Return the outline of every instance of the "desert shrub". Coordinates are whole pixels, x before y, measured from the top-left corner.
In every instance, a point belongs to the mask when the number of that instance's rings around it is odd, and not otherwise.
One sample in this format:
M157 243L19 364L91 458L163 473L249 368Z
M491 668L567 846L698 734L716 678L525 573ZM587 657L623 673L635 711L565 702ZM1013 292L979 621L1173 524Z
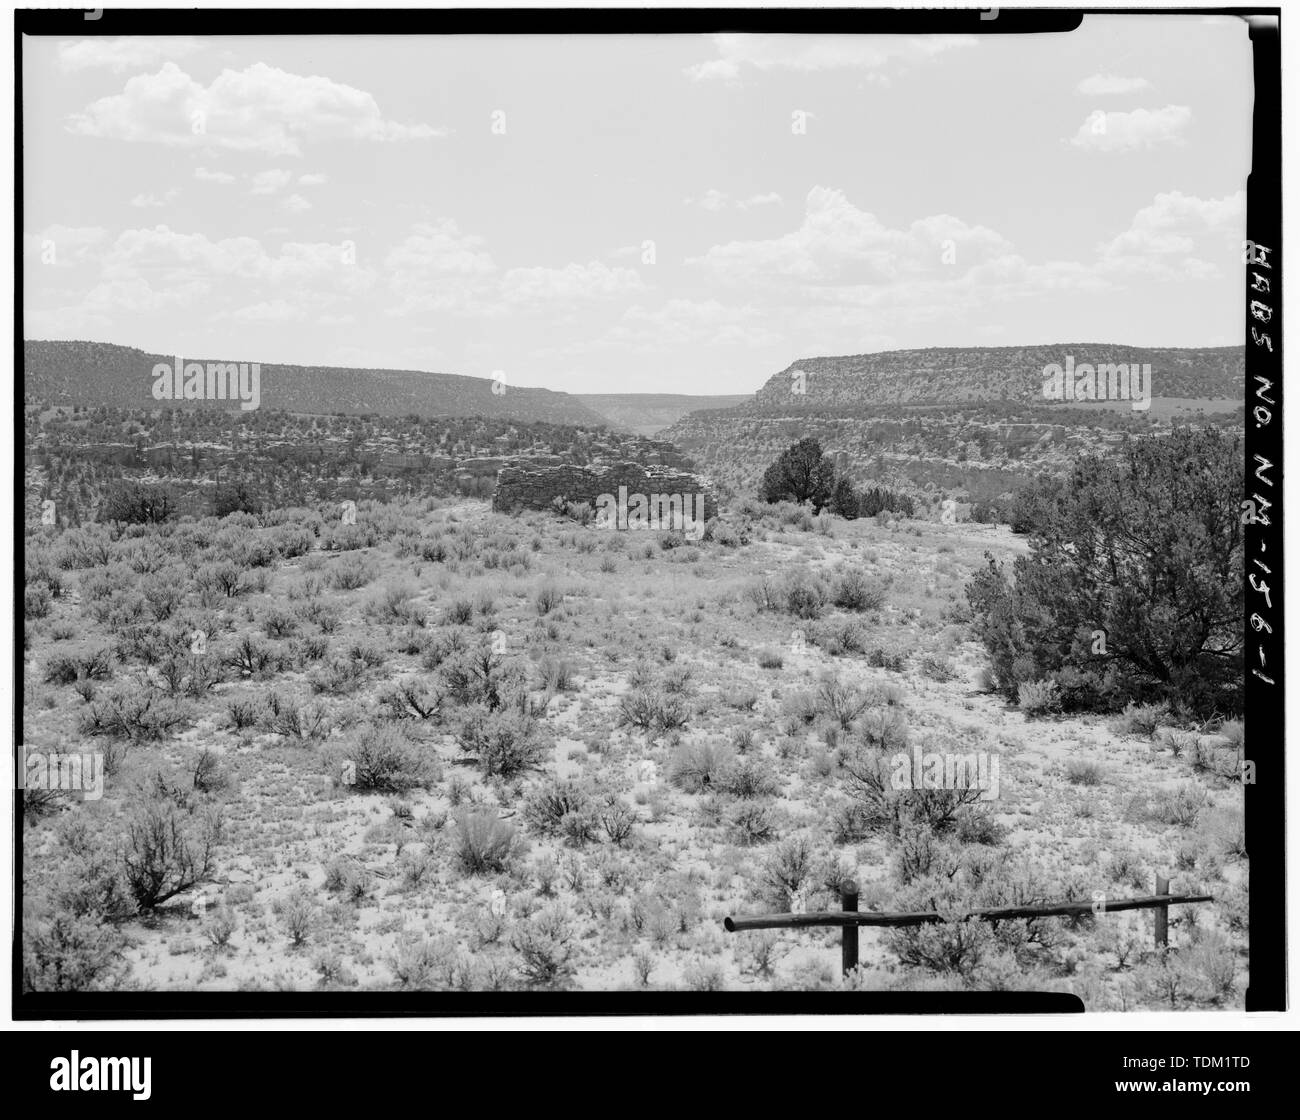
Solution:
M553 905L517 925L509 940L520 960L520 970L528 982L537 985L554 985L562 982L573 972L574 934L567 913L557 905Z
M203 747L195 756L190 768L191 788L201 793L216 793L226 788L231 783L221 766L220 756L210 748Z
M139 808L128 824L126 834L119 851L123 876L134 900L141 910L150 910L174 896L209 880L215 872L215 849L220 837L221 821L219 813L213 812L196 816L186 813L172 801L153 800Z
M1182 784L1173 791L1163 791L1157 797L1153 806L1153 813L1156 818L1166 824L1186 828L1193 828L1209 801L1207 793L1195 783L1188 782Z
M271 611L263 620L263 626L264 632L268 638L279 639L292 637L297 632L298 620L293 615L286 611L276 609Z
M774 650L761 650L758 656L758 664L760 668L778 670L783 668L784 660L781 654Z
M169 619L183 602L188 591L189 575L185 569L178 567L170 567L161 572L143 579L140 584L140 590L155 618L162 622Z
M485 775L509 778L540 763L550 749L551 743L534 718L517 710L492 710L476 704L467 713L458 732L457 741L462 752L475 757Z
M347 591L359 589L367 585L373 577L373 570L364 557L357 555L350 555L342 558L331 569L329 575L330 586L335 589Z
M877 697L874 692L860 689L851 684L845 684L836 677L823 679L818 689L817 700L818 707L834 720L842 730L849 731L861 715L876 703Z
M894 672L902 672L906 669L907 655L897 651L888 651L880 647L875 647L868 656L868 662L872 667L881 668Z
M573 665L566 659L547 656L540 661L539 666L542 687L550 691L559 692L570 691L574 686Z
M151 690L146 692L116 693L103 700L92 703L80 718L79 729L83 735L116 737L133 741L153 741L163 738L188 720L188 713L174 702L161 699L158 693Z
M303 889L299 889L286 896L275 900L272 911L279 917L292 946L296 948L306 944L320 916L319 910L311 896Z
M682 973L682 984L688 991L715 992L724 990L726 986L724 970L720 964L702 959L696 959L687 964Z
M24 589L24 617L32 619L42 619L48 616L51 610L52 598L48 587L43 584L29 586Z
M443 698L430 684L418 679L407 679L380 696L380 705L386 716L391 719L437 720L441 714Z
M389 724L366 724L359 728L343 748L346 756L355 766L355 787L361 790L399 793L418 788L426 788L436 780L438 771L435 758L431 757L427 748L413 742L396 726Z
M945 874L952 869L953 863L951 857L931 828L924 824L909 823L900 832L893 860L893 875L899 883L906 886L933 874Z
M1245 472L1239 434L1180 426L1168 437L1135 438L1102 455L1082 457L1064 487L1030 511L1030 554L1014 561L1010 578L994 561L967 586L977 634L988 649L1000 687L1011 698L1022 682L1051 675L1068 666L1091 680L1095 706L1116 709L1127 701L1170 701L1200 713L1241 711L1244 671L1239 622L1244 601L1239 501ZM1194 475L1186 471L1188 461L1200 464ZM1104 654L1097 649L1098 634L1105 639Z
M331 732L332 724L328 711L320 705L304 707L294 701L281 698L278 693L272 692L267 696L265 709L262 715L262 725L267 732L281 735L285 738L304 742L322 739Z
M1244 746L1245 730L1243 722L1239 720L1229 720L1223 722L1216 733L1227 740L1229 748L1235 750L1239 756Z
M1060 701L1056 681L1049 679L1035 681L1023 681L1018 685L1017 694L1018 707L1028 716L1043 715L1059 711Z
M891 706L876 706L869 709L860 719L857 726L861 742L869 750L892 753L903 750L908 746L909 735L905 716L899 708Z
M457 819L456 857L462 870L469 875L495 874L505 872L523 849L514 827L500 819L493 810L463 812Z
M869 579L863 571L856 569L851 569L838 576L835 582L832 597L834 605L843 609L860 612L879 610L884 604L884 593L879 584Z
M776 826L771 810L766 805L750 801L741 801L728 812L726 823L736 842L743 846L754 846L769 842L776 835Z
M596 816L602 830L609 842L621 847L631 836L637 819L636 812L615 795L610 793L597 808Z
M1221 931L1199 931L1191 945L1179 950L1184 968L1191 979L1195 995L1217 1005L1232 996L1237 986L1238 965L1236 952L1230 940Z
M1097 762L1076 760L1066 764L1066 779L1073 784L1085 786L1096 786L1101 784L1103 777L1103 769Z
M355 692L366 680L366 666L361 660L350 658L334 658L308 675L308 683L316 694L343 695Z
M672 783L690 793L697 793L712 788L731 759L731 751L728 746L709 741L681 745L673 755L669 769L669 778Z
M563 603L564 593L556 585L548 583L539 587L534 597L534 606L539 616L544 616Z
M25 991L85 993L114 987L127 968L124 960L125 938L113 925L107 925L97 916L78 915L65 910L42 914L34 913L30 904L24 913L21 942L22 952L22 986Z
M780 785L775 775L766 764L752 757L741 757L727 762L713 780L713 785L722 792L741 799L750 799L774 796L779 793Z
M260 716L259 706L253 702L236 700L229 703L227 707L227 717L231 727L236 730L242 730L253 726L257 723Z
M251 634L245 633L237 641L224 655L223 662L226 666L248 676L261 677L275 673L282 668L282 658L278 651L260 641Z
M452 602L447 606L443 620L445 625L466 625L473 621L474 613L474 605L472 600L468 598L460 598Z
M164 691L173 696L185 695L197 698L203 696L221 681L220 667L214 659L193 655L172 655L158 662L156 670L163 683Z
M369 870L354 859L335 859L325 869L325 888L332 893L340 894L344 900L355 904L363 902L370 894L373 888L373 875Z
M474 648L451 653L440 662L439 669L442 686L448 698L461 705L480 704L492 711L505 707L513 693L522 687L524 679L521 669L516 665L508 662L487 642L481 642Z
M903 965L941 974L954 974L968 980L997 948L995 937L988 923L976 920L964 920L964 912L969 908L970 898L953 884L940 878L923 880L900 892L892 905L901 911L937 911L945 919L931 924L889 929L885 935L885 943Z
M860 825L867 832L900 836L912 824L922 824L940 833L956 826L961 816L980 801L980 790L972 788L937 789L895 788L894 778L900 764L895 754L864 747L849 755L843 764L847 792L860 808ZM911 761L903 755L903 764L910 769Z
M865 632L861 624L853 619L834 621L817 629L814 635L814 641L831 656L842 656L848 654L857 654L865 652Z
M1121 714L1111 721L1111 727L1115 734L1122 736L1140 736L1149 738L1153 736L1158 728L1170 718L1169 702L1142 705L1130 702Z
M311 663L320 661L329 651L329 641L322 635L315 635L297 639L291 643L292 658L295 665L301 668Z
M215 948L222 948L226 946L237 928L237 921L233 912L229 907L224 905L217 908L203 923L202 930L205 937Z
M46 683L57 685L68 685L73 683L80 677L80 667L77 658L69 656L56 656L47 661L44 677Z
M447 986L450 970L454 964L454 947L444 939L430 939L415 935L402 938L395 951L386 961L399 987L411 990L428 991Z
M809 572L802 570L787 572L781 583L780 591L782 608L788 613L802 619L811 620L819 617L827 602L827 591L822 582Z
M635 688L620 699L617 721L620 726L629 726L651 733L680 729L686 725L689 717L689 708L680 695L666 695L647 687Z
M760 883L768 898L782 908L788 907L795 896L807 885L817 881L820 868L820 862L814 840L806 834L797 834L779 843L768 856L760 871Z
M414 602L417 592L415 588L406 584L399 584L385 589L365 606L367 615L382 624L424 626L426 618L425 610Z
M198 569L195 578L196 585L199 589L208 591L215 595L230 598L236 597L248 590L247 573L231 560L226 560L204 565Z
M1197 746L1197 736L1188 731L1170 727L1162 727L1157 729L1152 741L1155 746L1168 748L1175 759Z
M956 678L957 672L950 659L932 655L926 655L921 658L920 667L922 674L931 679L941 683L946 683Z
M530 826L547 835L561 835L564 818L574 815L592 815L592 790L586 782L573 779L551 779L529 793L523 804L523 818Z

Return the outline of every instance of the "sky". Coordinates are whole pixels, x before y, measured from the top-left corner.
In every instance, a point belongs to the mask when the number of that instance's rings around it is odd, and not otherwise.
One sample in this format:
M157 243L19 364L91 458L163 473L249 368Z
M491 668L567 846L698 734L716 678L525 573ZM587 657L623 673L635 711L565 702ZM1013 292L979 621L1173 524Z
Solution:
M1250 159L1251 55L1245 22L1232 17L1091 16L1072 34L990 37L723 35L719 36L23 38L25 337L96 340L209 359L434 370L577 393L748 393L800 358L905 348L1099 342L1146 346L1240 345L1244 187Z

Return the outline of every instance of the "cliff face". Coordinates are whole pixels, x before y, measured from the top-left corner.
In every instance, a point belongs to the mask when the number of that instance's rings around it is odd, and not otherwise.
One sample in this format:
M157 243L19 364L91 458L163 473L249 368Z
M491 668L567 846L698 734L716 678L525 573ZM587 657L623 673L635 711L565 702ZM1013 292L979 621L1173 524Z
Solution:
M704 480L692 473L665 466L645 466L628 461L605 466L585 467L572 465L536 468L508 465L499 470L492 508L503 513L521 509L549 509L557 497L569 503L584 503L595 507L602 494L619 499L620 487L626 487L627 495L703 495L705 518L716 514L716 503Z
M1105 343L1064 343L1015 347L947 348L895 351L861 355L802 359L769 380L741 410L748 412L804 412L826 407L921 404L958 404L983 401L1019 401L1043 403L1044 367L1072 356L1076 362L1142 364L1151 365L1151 392L1158 397L1239 399L1244 396L1244 347L1150 348Z

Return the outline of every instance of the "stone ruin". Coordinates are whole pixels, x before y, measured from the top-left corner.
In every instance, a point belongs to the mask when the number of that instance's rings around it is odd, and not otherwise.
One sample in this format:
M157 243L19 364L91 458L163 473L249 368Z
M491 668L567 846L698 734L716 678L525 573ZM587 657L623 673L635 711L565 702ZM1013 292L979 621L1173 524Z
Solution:
M544 466L504 465L497 474L492 504L494 510L509 513L521 509L552 510L557 498L566 503L583 503L595 508L599 495L608 494L618 499L621 487L626 487L627 494L704 494L705 519L716 516L716 502L706 483L695 473L667 466L621 462L584 467L576 465Z

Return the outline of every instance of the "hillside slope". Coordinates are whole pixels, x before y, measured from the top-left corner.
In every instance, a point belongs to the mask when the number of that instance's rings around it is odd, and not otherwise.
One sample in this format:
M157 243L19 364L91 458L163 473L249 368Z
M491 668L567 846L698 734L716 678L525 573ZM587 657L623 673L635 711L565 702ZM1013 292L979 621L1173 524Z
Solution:
M985 401L1042 401L1043 369L1051 363L1064 365L1068 355L1077 363L1151 364L1153 397L1240 399L1244 394L1244 348L1146 348L1109 343L1067 343L1021 347L937 348L802 359L771 377L755 395L749 411L765 411L771 408L813 410L824 405L951 404ZM803 393L791 391L801 371Z
M603 428L609 423L572 395L542 389L507 386L504 392L494 393L492 380L451 374L406 370L260 364L260 407L300 413L376 414L386 416L479 416ZM168 407L169 402L154 402L152 392L154 364L174 361L174 356L153 354L134 348L96 342L27 340L24 345L26 397L60 405L109 405L126 408ZM184 408L231 408L229 402L184 401ZM183 355L185 361L228 361L233 359Z
M740 493L753 493L764 469L787 445L807 436L817 437L828 451L840 452L842 469L859 482L887 483L915 491L930 490L989 500L1015 490L1040 473L1062 469L1078 452L1174 421L1198 422L1212 417L1231 426L1245 399L1243 348L1157 349L1090 343L1047 346L931 349L803 359L771 377L751 399L731 409L693 412L659 434L686 452L713 480ZM1042 395L1044 365L1064 362L1069 355L1077 362L1151 364L1151 409L1135 411L1125 402L1046 401Z

